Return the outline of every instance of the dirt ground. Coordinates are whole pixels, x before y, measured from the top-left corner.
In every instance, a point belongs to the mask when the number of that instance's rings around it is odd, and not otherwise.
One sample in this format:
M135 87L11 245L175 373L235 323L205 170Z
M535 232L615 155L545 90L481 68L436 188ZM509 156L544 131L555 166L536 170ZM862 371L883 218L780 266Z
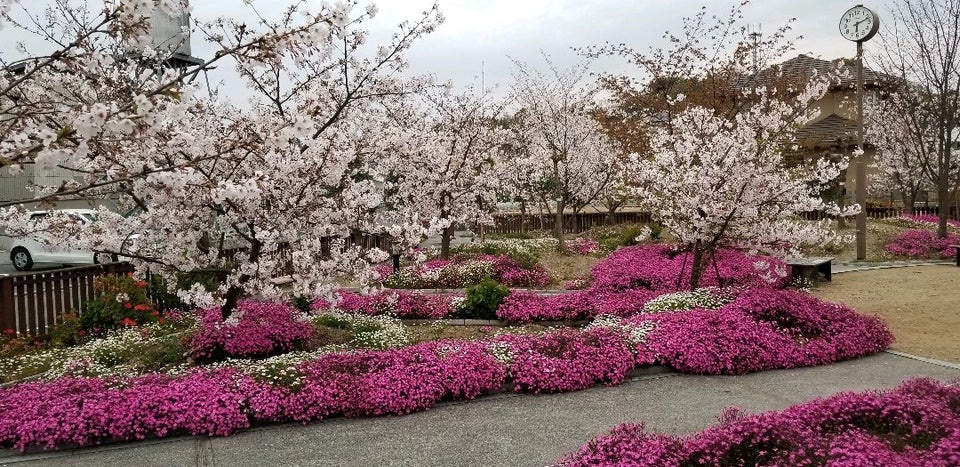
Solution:
M952 265L928 265L837 274L833 276L833 282L820 282L812 292L821 299L847 304L862 313L882 317L896 337L892 349L921 356L939 359L960 364L960 268Z

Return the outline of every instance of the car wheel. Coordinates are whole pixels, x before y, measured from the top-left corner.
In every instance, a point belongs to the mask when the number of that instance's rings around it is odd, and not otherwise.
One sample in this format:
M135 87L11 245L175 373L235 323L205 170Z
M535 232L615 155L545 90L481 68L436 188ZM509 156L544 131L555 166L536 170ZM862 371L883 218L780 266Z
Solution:
M10 258L16 270L21 271L27 271L32 269L34 263L31 254L25 248L17 247L12 250Z

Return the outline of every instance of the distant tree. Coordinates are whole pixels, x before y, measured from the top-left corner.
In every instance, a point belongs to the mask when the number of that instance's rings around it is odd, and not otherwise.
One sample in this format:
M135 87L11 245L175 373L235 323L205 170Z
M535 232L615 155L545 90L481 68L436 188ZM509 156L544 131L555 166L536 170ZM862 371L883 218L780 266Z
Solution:
M768 94L788 98L806 86L809 77L797 77L780 75L773 64L793 48L793 42L786 39L791 29L788 24L765 35L753 35L742 22L743 11L750 1L744 1L732 7L727 17L712 16L705 5L694 17L685 18L680 34L666 31L662 37L672 45L669 49L652 48L645 52L623 43L580 48L581 53L589 57L610 56L620 57L636 67L636 73L629 76L601 72L599 80L600 87L610 94L610 105L604 106L598 117L608 135L631 152L646 153L652 133L669 122L684 109L695 106L707 108L726 118L731 118L753 105L755 98L751 90L762 85Z
M471 89L455 94L448 85L429 89L404 101L404 108L395 110L393 114L402 137L397 140L396 157L387 159L393 163L387 189L389 202L396 215L408 218L417 217L437 225L441 232L441 258L449 258L455 224L468 223L476 225L493 223L489 212L495 206L497 190L501 187L501 153L510 133L495 122L503 107L502 102Z
M947 236L947 222L952 201L956 196L960 181L957 176L957 145L960 140L960 62L960 0L898 0L893 3L882 32L879 65L884 72L900 79L907 84L898 91L903 120L913 132L922 132L923 137L911 137L910 156L916 156L923 172L936 189L939 206L938 237Z
M936 179L935 171L927 171L924 162L934 160L927 152L935 147L936 136L933 131L936 126L931 113L918 111L915 107L910 90L903 94L896 93L884 99L876 101L865 110L865 139L876 147L875 162L878 173L874 184L898 193L907 213L912 214L920 193L935 185L930 182Z
M519 150L511 162L515 167L515 185L533 190L554 218L554 236L560 241L557 248L563 249L564 225L564 211L569 208L576 212L605 195L614 181L620 168L616 162L622 157L592 115L597 90L582 83L588 71L588 63L583 63L567 70L558 69L545 57L550 74L545 75L526 64L515 61L514 82L512 97L521 110L516 117L514 146Z
M602 81L620 103L617 107L634 126L621 141L637 150L630 165L630 189L640 205L677 238L680 249L692 252L690 284L695 289L718 248L734 248L782 255L799 253L803 245L821 245L839 240L827 222L807 223L796 216L800 211L823 210L840 214L842 209L819 196L826 185L838 176L842 165L825 159L789 167L784 155L794 130L814 117L809 110L811 103L822 97L827 88L827 80L799 81L774 70L769 74L759 72L769 60L777 59L793 47L785 37L788 25L763 38L752 37L740 22L744 3L733 8L727 18L707 18L705 9L692 18L685 18L682 35L665 34L671 46L642 53L622 44L587 49L589 55L605 54L625 57L638 67L641 78L629 79L607 76Z

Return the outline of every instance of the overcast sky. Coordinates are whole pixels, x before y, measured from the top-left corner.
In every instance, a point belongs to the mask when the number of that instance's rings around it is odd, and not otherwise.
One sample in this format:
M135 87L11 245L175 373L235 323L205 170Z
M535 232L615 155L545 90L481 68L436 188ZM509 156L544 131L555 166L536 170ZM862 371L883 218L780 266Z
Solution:
M509 57L535 65L541 65L540 49L549 54L560 64L572 64L582 59L570 48L622 42L638 49L664 45L661 37L666 30L679 31L682 17L694 15L706 3L710 13L726 17L734 1L722 0L438 0L446 20L437 31L416 43L408 54L412 72L434 74L442 81L450 80L460 87L482 79L487 87L497 85L502 93L510 87L512 64ZM761 32L771 32L795 18L792 33L804 37L796 43L797 52L829 59L855 55L855 44L841 38L838 29L839 19L843 12L855 5L854 1L832 0L757 0L744 9L744 22L759 28ZM415 18L432 4L433 0L384 0L376 2L380 12L372 26L372 41L388 36L401 20ZM224 1L194 1L194 13L199 17L212 16L224 10L215 6ZM612 58L594 62L595 71L631 71L622 60ZM887 8L884 1L863 3L883 16ZM875 42L866 44L868 53Z
M449 80L460 86L479 82L482 74L486 87L498 85L501 93L510 87L512 66L509 57L535 65L541 65L540 50L550 54L559 65L572 64L581 59L570 48L622 42L640 50L664 45L661 37L665 31L680 31L681 17L694 15L706 3L710 13L726 17L734 0L438 0L446 20L436 32L418 41L407 55L411 64L411 73L435 74L441 81ZM854 55L855 45L841 38L837 27L841 14L854 5L855 1L827 0L757 0L745 8L743 21L758 28L762 32L771 32L795 17L793 36L803 36L796 44L794 55L803 53L828 59ZM380 13L371 25L371 43L385 40L401 20L415 18L432 4L433 0L383 0L376 2ZM207 20L227 13L240 15L247 13L239 0L192 0L194 19ZM630 68L620 60L611 58L595 62L594 71L630 72ZM273 5L286 5L286 0L255 0L254 4L262 11L269 13ZM882 25L887 0L864 3L880 14ZM202 58L210 49L195 37L193 54ZM41 7L49 0L20 0L31 9ZM9 58L14 45L6 39L0 45L5 57ZM875 40L866 44L867 55L879 42ZM235 95L241 90L229 89L226 95ZM228 80L226 87L236 87L236 83ZM91 6L98 4L98 0L88 0Z

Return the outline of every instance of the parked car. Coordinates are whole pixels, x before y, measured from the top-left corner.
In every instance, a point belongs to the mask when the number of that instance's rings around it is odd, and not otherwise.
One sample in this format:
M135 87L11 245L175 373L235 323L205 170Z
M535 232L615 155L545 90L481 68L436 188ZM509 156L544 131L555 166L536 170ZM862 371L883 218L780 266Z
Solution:
M55 249L42 243L34 237L13 238L10 248L10 260L17 271L27 271L39 264L70 265L97 264L98 260L96 252L79 249ZM56 211L63 213L80 222L85 226L89 226L97 221L97 211L90 209L63 209ZM50 211L35 211L30 213L30 221L38 221L49 215Z

